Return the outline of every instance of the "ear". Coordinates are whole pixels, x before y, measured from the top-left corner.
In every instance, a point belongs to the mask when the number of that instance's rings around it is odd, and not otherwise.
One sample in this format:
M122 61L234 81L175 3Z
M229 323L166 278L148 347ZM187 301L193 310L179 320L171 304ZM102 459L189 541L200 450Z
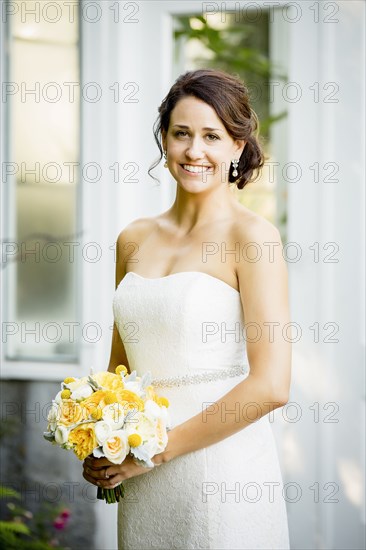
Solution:
M244 140L236 140L235 143L235 147L236 147L235 151L238 159L240 157L245 147L247 142Z

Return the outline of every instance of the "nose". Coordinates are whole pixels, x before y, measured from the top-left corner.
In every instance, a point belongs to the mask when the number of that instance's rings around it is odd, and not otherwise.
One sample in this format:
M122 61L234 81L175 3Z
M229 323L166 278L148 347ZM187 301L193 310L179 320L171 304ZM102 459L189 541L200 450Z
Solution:
M191 160L203 159L204 155L202 147L202 143L199 137L196 137L191 139L189 145L186 150L185 155Z

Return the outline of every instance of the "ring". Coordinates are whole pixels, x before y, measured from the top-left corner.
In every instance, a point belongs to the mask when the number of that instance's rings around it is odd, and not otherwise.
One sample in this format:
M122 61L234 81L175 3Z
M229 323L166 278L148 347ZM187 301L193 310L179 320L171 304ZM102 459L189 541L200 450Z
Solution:
M107 473L107 468L105 471L105 479L109 479L109 475Z

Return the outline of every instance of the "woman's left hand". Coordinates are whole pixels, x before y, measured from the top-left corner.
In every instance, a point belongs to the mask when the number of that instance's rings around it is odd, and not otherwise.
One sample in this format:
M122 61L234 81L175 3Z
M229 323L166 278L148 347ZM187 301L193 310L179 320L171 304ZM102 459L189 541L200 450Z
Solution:
M106 458L96 458L89 456L83 461L83 477L89 482L105 489L111 489L115 487L125 480L149 472L153 468L146 468L135 463L132 456L128 455L125 459L122 464L115 464L111 462ZM157 465L161 463L159 460L159 455L155 455L152 460Z

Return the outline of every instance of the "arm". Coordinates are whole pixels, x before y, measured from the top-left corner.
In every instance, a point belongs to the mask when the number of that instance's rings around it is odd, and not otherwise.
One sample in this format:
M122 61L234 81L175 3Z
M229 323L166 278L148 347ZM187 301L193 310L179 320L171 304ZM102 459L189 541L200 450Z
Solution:
M242 257L237 272L245 323L255 323L261 335L255 343L248 328L247 352L250 368L249 376L220 399L198 414L170 431L168 444L164 452L152 459L157 464L170 461L176 457L211 445L234 434L273 410L284 405L288 400L291 371L291 343L283 337L285 325L290 322L288 296L288 279L286 265L282 253L282 244L278 230L266 220L258 220L245 236L242 229L238 229L235 240L241 243L256 243L256 247L261 253L260 259L254 263ZM253 256L253 248L247 250L249 260ZM250 403L256 403L256 407L250 407ZM239 410L239 414L229 413ZM272 325L273 336L270 329Z
M122 230L117 239L116 246L116 254L115 287L116 289L126 273L126 251L127 243L131 241L130 226L126 226L128 227ZM108 368L107 371L114 373L117 366L121 364L125 365L130 373L130 368L126 352L116 324L114 321L113 328L111 350Z
M117 287L127 272L126 268L129 260L133 262L139 261L134 257L139 248L138 243L141 243L151 231L152 224L149 218L141 218L135 220L126 226L120 233L117 239L116 246L116 257L115 288ZM129 373L131 372L126 352L117 327L115 322L113 326L112 343L108 369L107 370L114 373L117 366L121 364L126 366Z

